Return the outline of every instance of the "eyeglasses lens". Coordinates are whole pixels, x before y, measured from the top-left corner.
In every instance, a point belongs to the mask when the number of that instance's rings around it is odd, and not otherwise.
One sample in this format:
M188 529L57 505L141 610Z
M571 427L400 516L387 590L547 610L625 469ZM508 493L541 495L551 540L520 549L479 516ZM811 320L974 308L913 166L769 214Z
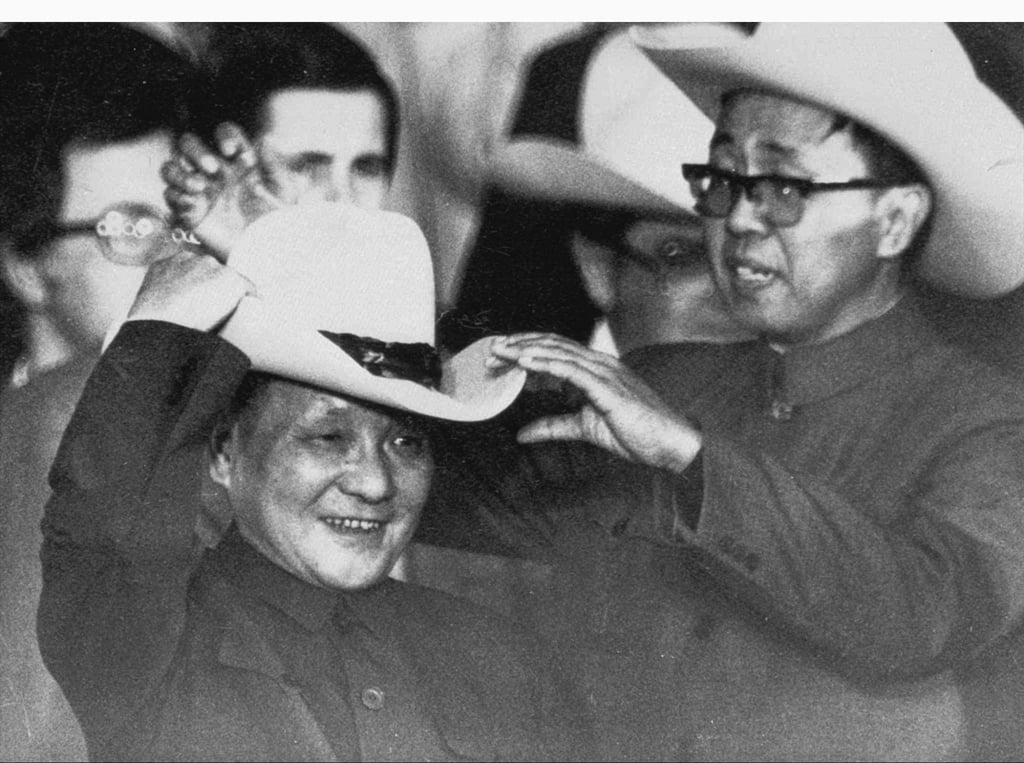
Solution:
M693 195L697 201L696 211L703 216L718 219L727 218L742 194L760 206L765 217L776 227L794 226L802 217L804 205L803 197L799 190L781 178L762 178L752 181L740 176L707 168L702 171L692 171L687 175Z
M121 265L146 266L152 263L160 254L163 244L167 238L167 225L160 217L148 211L127 209L111 209L96 223L95 232L101 243L104 255L111 261Z

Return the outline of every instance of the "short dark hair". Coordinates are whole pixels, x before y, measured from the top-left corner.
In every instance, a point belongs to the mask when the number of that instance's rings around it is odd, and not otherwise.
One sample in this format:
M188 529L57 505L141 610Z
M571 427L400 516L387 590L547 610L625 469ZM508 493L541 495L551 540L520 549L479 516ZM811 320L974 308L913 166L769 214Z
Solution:
M62 162L67 146L76 143L98 145L134 140L164 129L174 135L184 129L190 116L189 99L196 81L195 67L164 44L137 29L121 24L91 23L12 23L0 40L0 236L10 236L16 230L56 216L63 194Z
M919 184L932 189L927 176L917 163L904 151L874 129L843 114L837 114L832 125L833 132L840 132L849 129L853 145L860 151L866 162L869 176L874 179L895 185L908 185ZM929 215L915 233L913 238L900 257L900 270L903 278L909 280L929 237L933 215Z
M303 88L345 91L370 90L380 98L385 109L387 154L390 166L395 164L399 127L398 102L393 88L363 45L337 27L326 23L291 23L223 23L212 25L206 44L206 59L209 67L212 90L207 111L205 132L209 134L215 124L227 120L236 122L251 135L261 131L266 102L272 94L286 89Z

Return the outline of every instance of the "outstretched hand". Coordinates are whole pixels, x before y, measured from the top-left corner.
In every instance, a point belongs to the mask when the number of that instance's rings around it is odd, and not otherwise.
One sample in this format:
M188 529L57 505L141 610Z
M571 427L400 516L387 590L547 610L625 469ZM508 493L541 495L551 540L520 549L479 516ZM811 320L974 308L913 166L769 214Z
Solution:
M193 231L202 243L224 263L235 242L249 224L268 212L284 205L265 185L260 171L256 151L240 127L232 123L223 123L216 128L215 137L218 153L213 152L198 136L188 132L180 138L173 158L162 166L161 175L167 185L164 195L169 207L183 226Z
M645 383L615 357L585 347L558 335L533 333L514 335L494 340L492 351L492 365L515 364L531 373L547 375L571 384L583 393L587 401L580 410L573 413L541 418L519 431L518 440L525 443L559 440L581 440L601 447L630 461L682 473L703 446L699 430L683 416L673 410Z

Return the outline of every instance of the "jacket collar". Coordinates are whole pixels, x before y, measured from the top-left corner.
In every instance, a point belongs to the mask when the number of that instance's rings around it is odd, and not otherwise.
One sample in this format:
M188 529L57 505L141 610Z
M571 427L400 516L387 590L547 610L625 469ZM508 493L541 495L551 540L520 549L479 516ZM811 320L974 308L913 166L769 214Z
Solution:
M905 364L910 355L939 340L913 295L906 295L888 312L828 342L792 348L782 354L763 343L762 351L766 372L766 384L770 398L795 406L816 402L850 390Z
M270 561L243 539L236 526L232 524L217 548L211 552L211 561L216 571L248 596L282 613L310 632L317 632L329 623L339 597L339 592L314 586L296 577Z

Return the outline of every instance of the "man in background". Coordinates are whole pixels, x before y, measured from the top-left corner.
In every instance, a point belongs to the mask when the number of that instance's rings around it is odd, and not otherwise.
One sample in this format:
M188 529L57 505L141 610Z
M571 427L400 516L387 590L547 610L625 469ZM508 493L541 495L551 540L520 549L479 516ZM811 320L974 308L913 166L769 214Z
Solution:
M370 210L383 207L395 166L399 127L398 103L393 88L366 49L356 40L332 25L317 23L213 24L203 47L211 84L200 133L183 135L175 160L166 166L163 175L168 185L167 200L185 227L192 229L208 248L225 255L248 223L278 206L324 201L346 201Z
M0 39L0 267L4 341L3 388L0 398L0 565L0 758L30 760L84 759L85 752L76 721L42 663L36 642L35 617L41 583L39 558L42 509L49 492L46 477L58 443L111 322L128 309L149 265L170 237L159 171L188 115L186 97L194 78L191 67L168 48L137 30L113 24L13 24Z

